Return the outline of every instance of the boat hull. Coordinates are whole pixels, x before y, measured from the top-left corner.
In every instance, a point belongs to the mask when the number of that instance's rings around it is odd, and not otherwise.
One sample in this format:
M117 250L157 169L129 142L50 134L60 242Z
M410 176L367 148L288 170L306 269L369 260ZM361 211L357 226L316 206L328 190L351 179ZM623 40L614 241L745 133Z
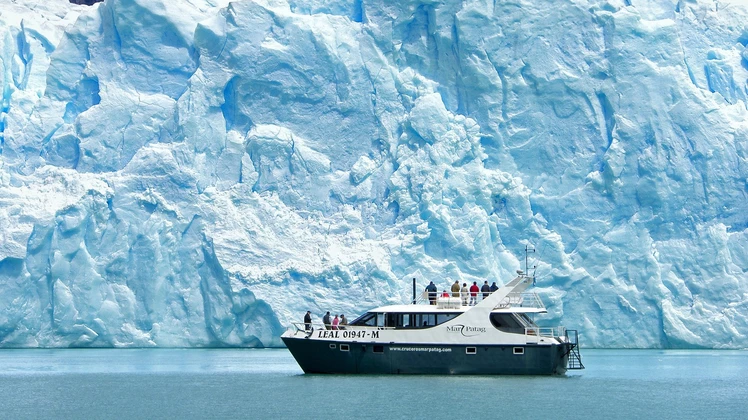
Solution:
M283 341L302 369L306 373L354 374L411 374L504 375L557 375L566 373L570 344L565 343L546 345L461 345L376 343L346 342L288 337L283 337Z

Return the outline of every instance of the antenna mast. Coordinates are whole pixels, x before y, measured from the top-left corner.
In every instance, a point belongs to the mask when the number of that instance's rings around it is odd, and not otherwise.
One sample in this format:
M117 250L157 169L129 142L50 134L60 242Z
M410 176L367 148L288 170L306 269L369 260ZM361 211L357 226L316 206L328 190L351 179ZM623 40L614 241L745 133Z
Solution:
M528 245L526 245L525 250L525 275L529 275L528 258L528 253L531 252L535 253L535 248L531 248L530 249ZM534 269L537 266L533 266ZM533 279L534 277L534 272L533 274Z

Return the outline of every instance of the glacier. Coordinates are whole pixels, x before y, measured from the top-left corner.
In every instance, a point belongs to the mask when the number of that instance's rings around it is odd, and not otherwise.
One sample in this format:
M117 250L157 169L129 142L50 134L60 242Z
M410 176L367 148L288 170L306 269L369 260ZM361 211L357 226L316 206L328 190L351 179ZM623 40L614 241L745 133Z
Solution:
M379 304L408 302L412 277L422 289L431 279L442 289L455 280L505 283L525 265L524 246L533 246L538 290L550 310L542 321L579 329L584 347L748 349L748 2L735 0L517 0L513 1L365 0L107 0L89 7L62 0L0 0L0 347L161 347L280 346L279 335L309 309L318 320L327 310L352 316Z

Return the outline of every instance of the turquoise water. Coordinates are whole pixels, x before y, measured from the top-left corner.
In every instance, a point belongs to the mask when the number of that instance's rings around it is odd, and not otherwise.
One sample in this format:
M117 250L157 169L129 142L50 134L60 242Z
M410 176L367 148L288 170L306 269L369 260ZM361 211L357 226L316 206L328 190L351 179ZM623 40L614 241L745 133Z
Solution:
M359 419L428 418L440 419L485 418L514 419L748 419L748 351L581 350L586 370L569 372L565 377L369 376L304 375L286 350L190 349L135 349L131 350L87 349L83 350L0 350L0 419L84 418L89 419L166 418L179 419L242 418L352 418Z

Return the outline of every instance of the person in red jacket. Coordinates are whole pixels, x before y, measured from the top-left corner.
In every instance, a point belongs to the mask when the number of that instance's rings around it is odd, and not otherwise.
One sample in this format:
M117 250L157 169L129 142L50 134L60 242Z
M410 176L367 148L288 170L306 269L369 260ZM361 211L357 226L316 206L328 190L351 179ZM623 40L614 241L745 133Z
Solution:
M477 287L477 282L473 282L473 283L469 290L470 292L470 306L474 306L477 302L477 297L478 293L480 290L478 286Z

